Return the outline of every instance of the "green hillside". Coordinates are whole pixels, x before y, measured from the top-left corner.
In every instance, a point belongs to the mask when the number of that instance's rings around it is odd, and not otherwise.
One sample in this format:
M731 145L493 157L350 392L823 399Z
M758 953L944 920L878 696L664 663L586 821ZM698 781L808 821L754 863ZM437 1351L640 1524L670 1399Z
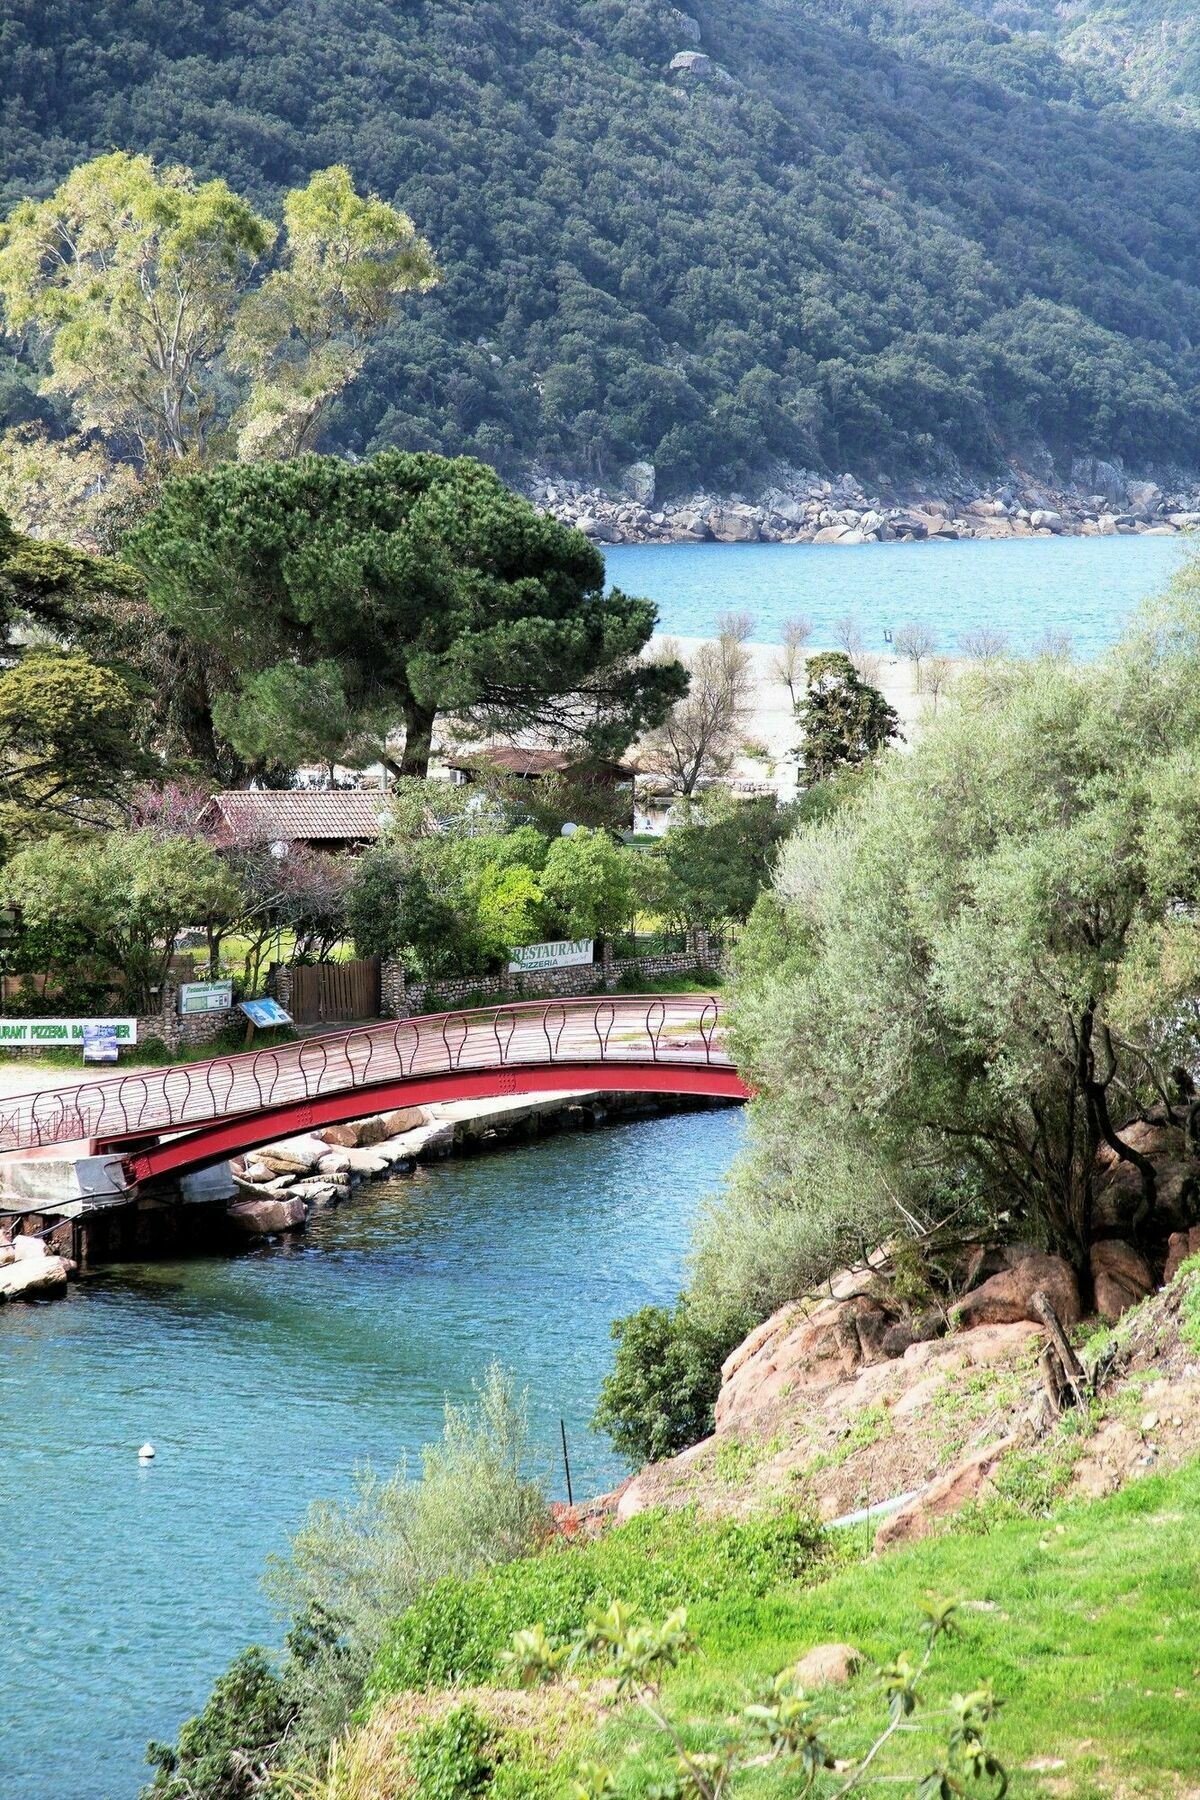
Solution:
M335 418L328 446L368 451L390 444L479 453L511 473L534 456L567 471L611 477L638 455L657 462L663 488L743 481L771 455L834 469L910 471L954 461L985 468L1014 445L1123 456L1141 467L1200 463L1200 232L1195 197L1200 138L1188 125L1132 106L1115 74L1062 57L1054 44L948 5L914 8L807 0L703 0L693 22L660 0L175 0L10 0L0 24L2 194L46 193L78 159L118 144L224 176L265 205L316 167L345 160L359 182L401 202L436 246L447 279L393 328ZM713 63L697 73L669 69L675 55L700 49ZM29 400L8 383L17 412Z
M975 0L981 17L1005 31L1023 36L1035 31L1051 38L1055 52L1074 65L1100 72L1138 101L1174 117L1200 125L1200 14L1192 0L1071 0L1057 6L1053 0Z

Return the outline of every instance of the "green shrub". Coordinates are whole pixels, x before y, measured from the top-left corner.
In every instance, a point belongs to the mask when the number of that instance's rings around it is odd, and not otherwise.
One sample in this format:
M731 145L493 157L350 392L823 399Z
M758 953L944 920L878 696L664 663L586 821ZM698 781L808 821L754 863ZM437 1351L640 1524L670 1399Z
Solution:
M293 1720L295 1706L261 1648L250 1648L240 1654L216 1683L202 1711L183 1726L176 1746L152 1742L147 1748L147 1761L156 1767L156 1775L143 1791L144 1800L245 1800L261 1791L263 1776Z
M603 1382L592 1428L606 1433L618 1451L637 1463L671 1456L711 1433L722 1362L753 1322L740 1314L729 1317L716 1327L709 1326L684 1297L670 1310L649 1306L612 1323L611 1334L618 1345L612 1370Z
M763 1595L773 1587L810 1569L821 1555L821 1530L806 1516L785 1512L760 1514L748 1520L700 1521L692 1508L669 1514L647 1514L587 1545L557 1545L539 1554L468 1579L450 1577L437 1583L394 1622L378 1656L366 1689L369 1702L395 1692L496 1679L513 1633L541 1621L556 1640L577 1631L592 1610L618 1595L633 1607L652 1614L682 1603L694 1607L732 1595L740 1599Z
M407 1747L417 1800L469 1800L489 1785L496 1766L492 1749L496 1728L473 1707L467 1704L455 1708L443 1718L424 1727L414 1734Z

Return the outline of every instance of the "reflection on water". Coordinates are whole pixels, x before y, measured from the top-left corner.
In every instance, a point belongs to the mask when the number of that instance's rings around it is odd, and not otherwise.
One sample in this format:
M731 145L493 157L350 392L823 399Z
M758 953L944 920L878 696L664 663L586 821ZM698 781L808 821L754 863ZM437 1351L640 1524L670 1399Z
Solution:
M586 1427L610 1353L610 1319L678 1291L691 1218L734 1154L742 1122L735 1110L619 1126L421 1170L412 1178L362 1188L351 1205L318 1217L304 1241L247 1255L110 1270L55 1305L8 1308L0 1317L0 1510L5 1568L0 1590L0 1792L6 1800L128 1800L138 1790L145 1739L171 1736L237 1648L277 1636L256 1581L312 1497L345 1493L356 1461L389 1466L439 1433L444 1398L465 1399L485 1363L498 1356L530 1386L534 1424L560 1492L558 1418L567 1422L576 1494L598 1491L623 1471ZM136 1447L148 1438L159 1450L153 1465L138 1465Z

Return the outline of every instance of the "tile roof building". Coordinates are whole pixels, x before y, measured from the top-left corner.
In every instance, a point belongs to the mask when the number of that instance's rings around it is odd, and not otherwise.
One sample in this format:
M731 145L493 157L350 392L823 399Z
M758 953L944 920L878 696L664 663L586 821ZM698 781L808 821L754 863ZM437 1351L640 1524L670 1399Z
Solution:
M221 792L213 796L201 816L200 825L233 843L302 843L328 852L354 848L378 841L388 814L386 795L374 789L280 790L253 789Z

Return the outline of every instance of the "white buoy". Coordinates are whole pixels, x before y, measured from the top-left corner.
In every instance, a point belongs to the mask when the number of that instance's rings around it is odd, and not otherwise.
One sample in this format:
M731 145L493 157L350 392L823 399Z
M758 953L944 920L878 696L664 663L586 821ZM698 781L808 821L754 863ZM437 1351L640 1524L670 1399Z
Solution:
M153 1444L146 1442L139 1449L137 1454L140 1461L147 1462L155 1458L156 1452Z

